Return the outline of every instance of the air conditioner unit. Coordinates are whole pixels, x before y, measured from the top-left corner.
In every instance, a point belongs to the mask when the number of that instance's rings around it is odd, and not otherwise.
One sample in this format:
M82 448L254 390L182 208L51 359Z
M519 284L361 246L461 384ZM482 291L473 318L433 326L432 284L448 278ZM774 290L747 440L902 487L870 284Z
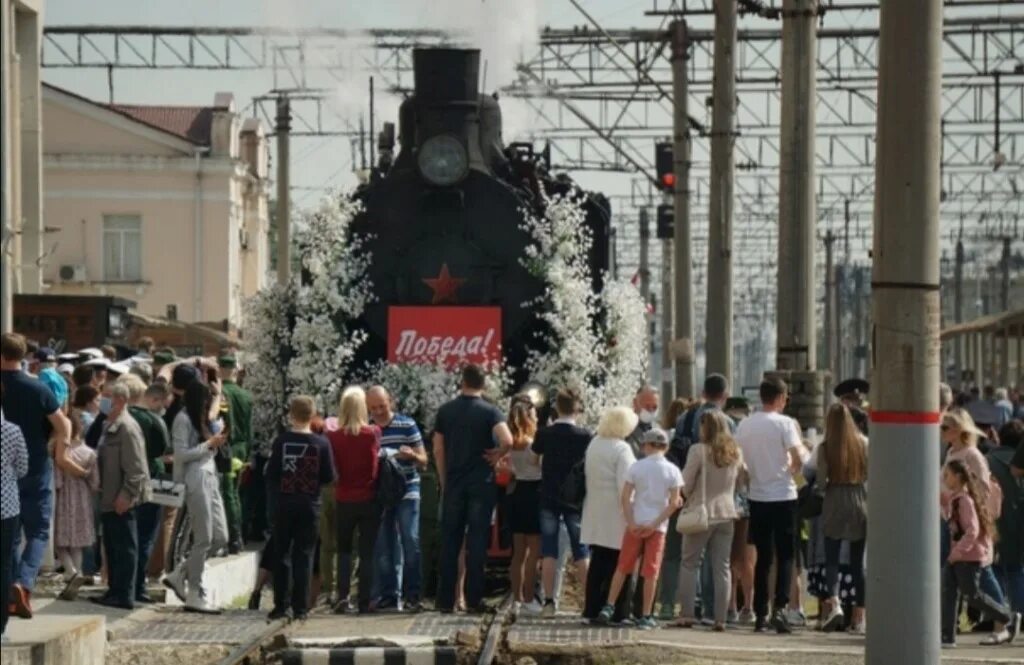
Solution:
M67 265L61 265L59 271L59 276L62 282L66 282L83 283L87 281L86 265L82 264L69 264Z

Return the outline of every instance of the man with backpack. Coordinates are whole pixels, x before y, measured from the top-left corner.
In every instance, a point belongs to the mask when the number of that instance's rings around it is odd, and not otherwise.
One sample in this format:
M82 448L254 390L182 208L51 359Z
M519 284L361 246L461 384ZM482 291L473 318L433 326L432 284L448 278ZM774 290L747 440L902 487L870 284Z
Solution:
M385 506L375 552L376 568L373 596L376 610L399 609L400 598L406 611L421 610L421 557L419 532L420 516L420 470L427 465L427 455L419 429L412 418L394 412L391 397L384 387L378 385L368 389L366 399L371 421L381 428L381 452L396 462L403 488L394 505Z
M554 403L557 418L554 423L537 431L531 451L540 457L542 469L540 507L542 578L545 600L541 613L543 618L553 618L556 612L554 593L555 579L559 558L559 532L562 521L568 531L578 578L581 582L585 581L589 564L589 549L580 540L582 501L577 505L567 503L563 486L568 482L580 483L573 476L582 466L587 448L593 436L589 431L577 425L575 419L581 408L579 396L571 389L561 389L556 396Z

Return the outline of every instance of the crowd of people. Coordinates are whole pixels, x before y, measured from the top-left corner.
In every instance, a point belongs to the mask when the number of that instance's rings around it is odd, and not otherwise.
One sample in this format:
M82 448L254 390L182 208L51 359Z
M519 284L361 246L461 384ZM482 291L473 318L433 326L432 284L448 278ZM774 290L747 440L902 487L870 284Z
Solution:
M535 393L515 395L504 409L484 398L485 374L476 364L462 368L459 391L424 428L398 411L387 386L346 387L332 416L318 413L316 396L294 395L287 406L287 428L271 442L251 441L252 397L239 384L236 358L230 349L212 363L178 359L168 350L145 348L121 363L92 350L58 358L47 348L30 353L23 337L5 334L3 345L3 507L5 588L10 588L10 612L31 617L31 593L52 528L55 559L67 581L64 597L74 597L83 577L104 571L108 591L95 602L125 608L147 601L146 580L157 575L190 611L217 612L202 588L208 558L262 541L261 568L249 605L258 610L265 585L274 587L270 619L301 619L323 602L337 612L420 611L428 599L439 612L488 612L486 566L494 539L510 543L509 579L515 615L557 616L570 573L581 591L581 616L596 625L625 624L640 628L743 625L784 634L809 624L802 607L805 593L819 598L818 630L865 632L869 420L864 402L868 384L857 379L837 385L820 435L785 414L790 389L781 378L766 378L759 387L757 408L731 395L725 376L709 375L699 400L678 399L662 408L657 389L642 385L631 404L607 408L592 432L582 425L580 396L566 387L545 400ZM1017 637L1024 607L1024 408L1019 395L995 390L957 395L944 385L941 392L942 641L952 647L965 629L961 601L972 630L989 632L982 643L1003 644ZM191 537L186 555L175 558L167 551L175 508L151 501L154 480L170 477L181 489Z

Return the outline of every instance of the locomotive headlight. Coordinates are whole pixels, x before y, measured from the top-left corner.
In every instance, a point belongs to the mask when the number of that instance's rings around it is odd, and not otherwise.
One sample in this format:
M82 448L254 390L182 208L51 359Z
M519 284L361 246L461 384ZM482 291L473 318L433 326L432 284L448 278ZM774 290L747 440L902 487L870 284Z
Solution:
M433 136L425 141L418 151L418 166L421 173L426 180L432 184L440 186L450 186L462 180L468 172L468 155L462 143L452 136L446 135Z

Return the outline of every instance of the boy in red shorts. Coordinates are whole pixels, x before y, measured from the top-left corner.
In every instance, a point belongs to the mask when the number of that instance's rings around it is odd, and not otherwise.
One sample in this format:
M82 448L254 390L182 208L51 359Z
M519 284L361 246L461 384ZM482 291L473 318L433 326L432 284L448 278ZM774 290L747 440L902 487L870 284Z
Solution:
M665 539L669 518L682 504L680 496L683 480L679 468L664 458L669 446L668 434L656 428L645 433L642 441L645 456L630 467L621 497L622 507L627 524L615 572L610 586L608 600L597 619L598 623L609 623L614 613L614 600L618 597L626 577L630 575L642 553L640 573L644 580L642 617L636 624L637 629L649 630L659 627L653 616L653 607L657 586L657 580L665 545Z

